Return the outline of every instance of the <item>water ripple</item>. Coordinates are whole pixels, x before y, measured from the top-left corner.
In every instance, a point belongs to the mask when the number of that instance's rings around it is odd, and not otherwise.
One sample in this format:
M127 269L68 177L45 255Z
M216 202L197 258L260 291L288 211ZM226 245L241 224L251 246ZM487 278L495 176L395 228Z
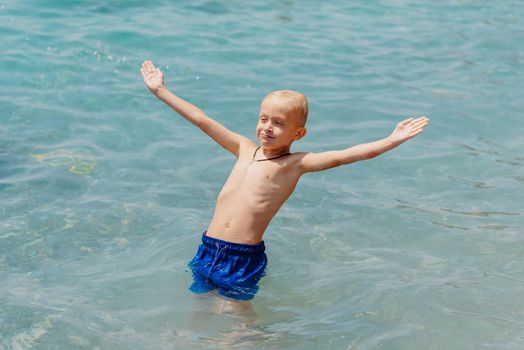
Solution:
M400 1L378 4L370 2L216 2L204 0L186 4L163 1L84 2L59 0L42 2L10 1L0 4L0 30L3 59L0 63L0 284L0 348L74 348L111 349L199 347L204 340L212 348L252 347L360 349L380 347L418 350L423 343L440 348L522 348L520 311L524 267L521 261L523 176L522 101L522 3L517 1L446 1L427 3ZM303 90L310 102L307 137L293 145L293 151L320 151L344 148L386 137L402 118L427 114L433 123L421 136L375 159L305 176L266 232L269 266L253 305L259 317L253 326L236 322L227 316L206 313L214 298L198 309L187 289L191 276L185 265L196 250L201 232L206 228L219 190L235 159L150 95L141 81L139 66L144 59L153 59L164 72L167 86L233 130L253 138L261 98L271 90L285 88ZM186 318L203 311L200 330L187 327Z

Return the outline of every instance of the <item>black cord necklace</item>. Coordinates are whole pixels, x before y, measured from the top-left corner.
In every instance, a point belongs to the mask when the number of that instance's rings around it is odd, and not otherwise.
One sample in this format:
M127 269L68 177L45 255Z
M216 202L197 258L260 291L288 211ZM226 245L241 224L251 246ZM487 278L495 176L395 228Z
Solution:
M256 160L255 157L257 152L260 148L262 146L258 146L260 147L257 147L254 153L252 158L252 162L255 161L257 162L264 161L272 160L286 156L290 154L292 154L288 152L274 157L273 157L262 159Z

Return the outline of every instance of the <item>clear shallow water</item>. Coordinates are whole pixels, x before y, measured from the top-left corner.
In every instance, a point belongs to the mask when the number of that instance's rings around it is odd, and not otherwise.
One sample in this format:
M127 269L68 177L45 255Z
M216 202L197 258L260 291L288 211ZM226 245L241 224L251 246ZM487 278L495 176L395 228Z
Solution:
M524 184L523 121L522 117L524 4L517 1L443 1L426 5L413 1L370 2L221 2L102 1L4 1L0 2L0 334L0 349L114 349L259 348L292 349L521 349L524 345L523 188ZM432 124L420 137L374 160L304 177L265 235L270 265L253 304L258 320L246 329L241 321L211 313L212 300L195 300L187 290L191 277L186 268L211 217L215 199L235 159L152 97L141 81L139 66L144 59L153 59L165 72L167 86L234 130L253 137L260 99L270 90L288 88L304 91L310 100L309 134L292 149L314 151L342 148L387 136L397 122L408 116L429 115ZM191 320L195 316L201 320L196 328Z

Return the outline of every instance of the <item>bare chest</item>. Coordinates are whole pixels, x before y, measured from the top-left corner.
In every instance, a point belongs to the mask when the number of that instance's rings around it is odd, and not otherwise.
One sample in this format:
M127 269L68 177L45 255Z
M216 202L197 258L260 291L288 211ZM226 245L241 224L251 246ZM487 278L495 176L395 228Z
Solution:
M234 167L221 192L219 197L226 198L238 195L258 201L271 202L280 202L286 199L291 194L295 187L298 180L298 177L293 170L291 164L284 162L250 162L237 162Z

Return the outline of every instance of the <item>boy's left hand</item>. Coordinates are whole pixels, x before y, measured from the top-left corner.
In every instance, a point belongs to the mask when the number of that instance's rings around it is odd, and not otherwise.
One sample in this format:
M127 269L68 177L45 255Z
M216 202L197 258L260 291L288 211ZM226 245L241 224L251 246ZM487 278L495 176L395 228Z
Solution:
M423 131L423 130L429 123L429 118L424 116L416 119L414 118L409 118L403 121L399 122L389 138L394 144L400 144L414 137Z

